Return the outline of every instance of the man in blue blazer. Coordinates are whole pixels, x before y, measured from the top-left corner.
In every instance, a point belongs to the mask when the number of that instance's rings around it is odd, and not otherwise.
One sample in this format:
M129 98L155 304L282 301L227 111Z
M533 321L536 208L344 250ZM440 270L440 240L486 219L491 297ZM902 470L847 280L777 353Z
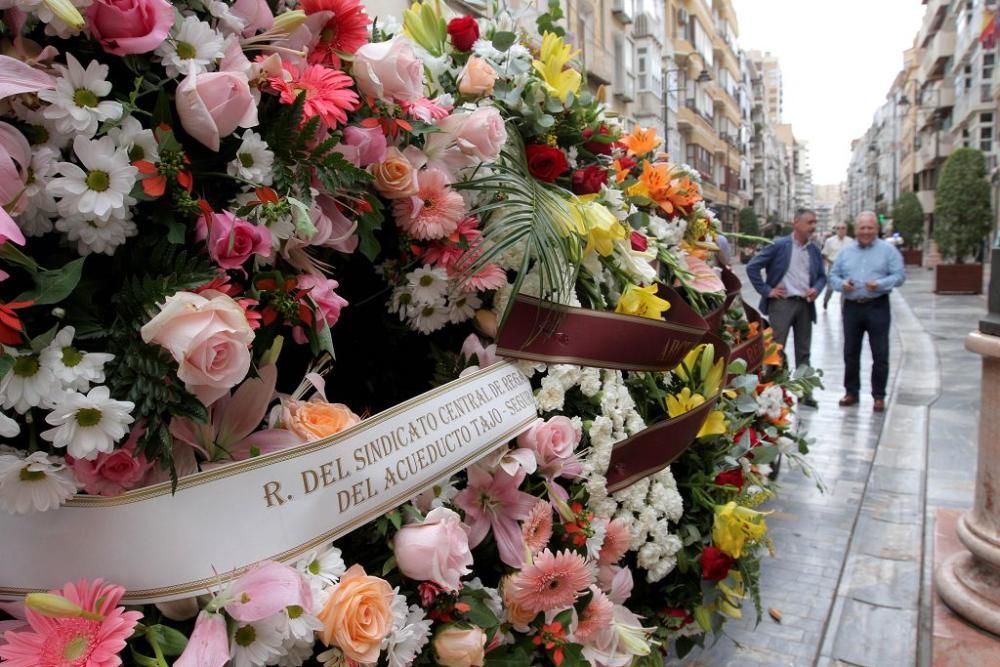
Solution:
M796 211L791 235L778 238L770 245L762 249L747 265L747 274L754 288L761 296L760 311L769 316L776 342L785 346L790 328L794 331L795 366L809 365L812 323L816 321L815 299L825 288L827 280L824 270L821 250L810 241L817 225L815 211L803 208ZM817 406L810 395L801 400L806 405Z

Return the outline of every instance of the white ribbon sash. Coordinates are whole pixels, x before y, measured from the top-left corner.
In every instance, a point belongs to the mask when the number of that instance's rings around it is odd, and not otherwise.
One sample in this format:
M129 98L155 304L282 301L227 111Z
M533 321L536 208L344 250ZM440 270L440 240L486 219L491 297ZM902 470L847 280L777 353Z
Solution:
M499 362L386 410L330 438L181 478L173 495L169 482L133 491L117 497L78 496L56 511L18 516L0 512L0 596L18 596L32 591L52 589L77 579L101 577L126 587L125 601L131 604L167 601L204 593L233 578L243 569L263 559L287 561L334 540L399 506L427 487L463 469L526 429L537 414L530 384L511 363Z

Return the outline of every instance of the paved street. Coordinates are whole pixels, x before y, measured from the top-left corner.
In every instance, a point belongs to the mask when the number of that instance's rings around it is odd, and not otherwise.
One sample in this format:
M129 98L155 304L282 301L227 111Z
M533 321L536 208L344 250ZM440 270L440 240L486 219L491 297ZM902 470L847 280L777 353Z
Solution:
M814 365L823 369L825 389L817 394L819 410L802 409L802 421L815 441L809 458L828 489L825 494L796 470L781 470L781 496L769 506L775 512L768 520L778 553L764 563L761 584L765 613L759 624L749 604L743 620L728 624L728 635L707 654L689 656L682 664L690 666L767 665L929 665L930 645L930 581L934 509L939 506L966 507L971 504L979 385L979 357L964 351L964 340L985 309L985 301L979 296L933 296L933 272L910 268L907 285L893 295L893 328L889 410L883 415L873 414L867 385L868 353L862 358L862 403L857 408L841 409L836 402L843 393L842 327L837 295L814 327L812 355ZM940 369L947 371L947 391L940 392ZM780 624L767 615L769 607L781 611ZM751 289L745 289L746 298L757 304Z

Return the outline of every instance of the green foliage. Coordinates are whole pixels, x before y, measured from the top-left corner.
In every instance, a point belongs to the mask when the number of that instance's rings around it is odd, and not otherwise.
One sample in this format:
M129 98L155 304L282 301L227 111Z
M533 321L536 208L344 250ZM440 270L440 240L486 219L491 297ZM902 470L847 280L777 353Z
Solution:
M264 138L274 153L274 187L281 192L293 192L297 198L306 203L311 202L310 188L314 175L326 193L334 193L351 188L356 188L369 182L372 178L366 171L352 165L335 148L339 142L339 137L332 135L320 141L320 120L317 115L304 122L304 96L298 96L292 105L285 105L273 100L267 101L278 108L273 108L265 115L273 119L264 130Z
M902 236L907 247L915 248L921 246L923 240L924 222L924 212L917 196L911 192L904 192L900 196L893 209L893 229Z
M750 206L739 210L739 233L751 236L760 236L760 228L755 211Z
M953 152L945 163L936 194L936 219L935 236L942 255L961 263L967 256L975 254L993 226L990 186L986 179L984 156L978 149L962 148Z
M545 32L550 32L555 34L560 37L564 37L566 32L557 22L565 17L559 0L548 0L548 11L538 16L536 22L539 34L543 36Z

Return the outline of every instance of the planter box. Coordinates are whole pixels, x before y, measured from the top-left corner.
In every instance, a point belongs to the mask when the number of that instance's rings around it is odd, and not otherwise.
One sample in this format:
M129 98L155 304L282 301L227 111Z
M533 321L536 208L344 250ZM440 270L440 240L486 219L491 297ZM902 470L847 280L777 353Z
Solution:
M914 250L900 250L903 257L904 265L909 266L921 266L923 261L923 252L919 249Z
M982 292L983 272L983 264L938 264L936 268L935 283L935 293L947 294L952 293L979 294Z

